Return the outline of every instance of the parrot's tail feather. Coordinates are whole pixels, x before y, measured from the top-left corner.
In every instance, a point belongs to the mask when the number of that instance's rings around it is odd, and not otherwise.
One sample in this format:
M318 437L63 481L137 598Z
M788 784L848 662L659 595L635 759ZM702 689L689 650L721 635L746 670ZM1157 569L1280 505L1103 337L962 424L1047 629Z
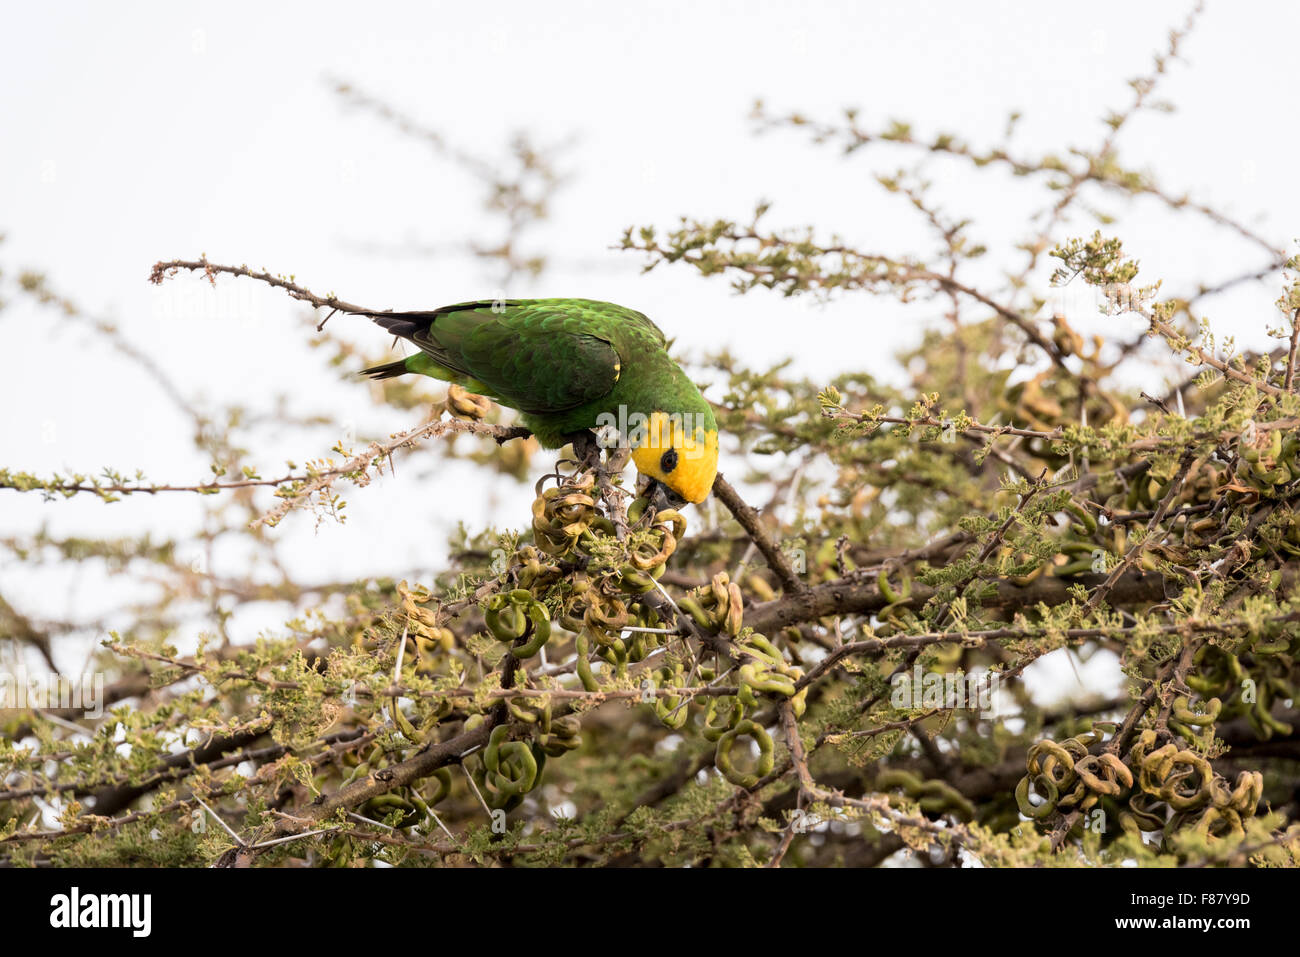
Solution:
M408 318L395 316L380 315L371 317L375 323L397 337L409 339L420 329L420 324Z
M367 375L376 380L393 378L407 373L406 358L364 369L357 374Z

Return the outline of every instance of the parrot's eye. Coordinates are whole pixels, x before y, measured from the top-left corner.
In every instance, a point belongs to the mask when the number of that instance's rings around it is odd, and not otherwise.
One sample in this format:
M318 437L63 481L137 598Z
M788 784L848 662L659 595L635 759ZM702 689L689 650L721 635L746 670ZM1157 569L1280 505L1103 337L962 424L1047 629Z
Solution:
M666 474L671 473L675 468L678 463L678 454L676 449L670 449L662 455L659 463L661 471Z

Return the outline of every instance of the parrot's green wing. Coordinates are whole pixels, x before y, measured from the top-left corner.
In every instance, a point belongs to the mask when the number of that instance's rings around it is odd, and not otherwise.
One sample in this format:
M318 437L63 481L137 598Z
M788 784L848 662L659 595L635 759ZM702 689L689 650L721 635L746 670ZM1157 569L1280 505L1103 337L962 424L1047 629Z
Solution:
M411 341L442 368L481 384L496 398L521 411L536 414L556 413L579 407L611 392L621 373L621 359L615 344L630 331L635 335L652 337L662 346L664 336L649 319L631 309L590 300L556 299L488 301L461 303L428 312L381 313L371 317L391 333Z

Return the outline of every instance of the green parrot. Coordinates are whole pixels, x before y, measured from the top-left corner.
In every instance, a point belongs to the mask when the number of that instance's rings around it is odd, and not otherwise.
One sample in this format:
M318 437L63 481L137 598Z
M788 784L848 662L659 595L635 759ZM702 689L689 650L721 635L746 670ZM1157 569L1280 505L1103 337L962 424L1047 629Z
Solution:
M522 422L545 448L589 444L592 430L613 426L626 444L639 473L649 480L646 493L659 506L704 502L710 491L717 471L718 433L712 408L667 352L665 334L644 314L615 304L583 299L553 298L465 302L429 311L376 313L369 316L384 329L415 344L420 351L400 360L361 370L377 380L414 372L457 384L521 412Z

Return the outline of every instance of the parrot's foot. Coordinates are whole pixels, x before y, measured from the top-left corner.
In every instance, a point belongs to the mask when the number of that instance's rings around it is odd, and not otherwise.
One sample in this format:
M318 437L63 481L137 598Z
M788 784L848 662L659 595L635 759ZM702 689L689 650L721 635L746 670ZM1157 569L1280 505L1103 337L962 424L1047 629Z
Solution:
M584 471L596 471L600 465L602 449L591 430L582 430L566 436L573 449L578 461L579 468Z
M498 445L503 445L508 441L518 438L529 438L533 434L531 430L522 426L517 426L509 429L505 432L496 436L495 439Z
M574 450L581 471L589 471L594 474L601 499L610 520L614 524L617 540L624 541L629 533L623 497L626 493L612 482L613 477L620 476L630 456L630 449L619 446L608 449L603 462L602 455L603 447L591 430L584 431L567 436Z

